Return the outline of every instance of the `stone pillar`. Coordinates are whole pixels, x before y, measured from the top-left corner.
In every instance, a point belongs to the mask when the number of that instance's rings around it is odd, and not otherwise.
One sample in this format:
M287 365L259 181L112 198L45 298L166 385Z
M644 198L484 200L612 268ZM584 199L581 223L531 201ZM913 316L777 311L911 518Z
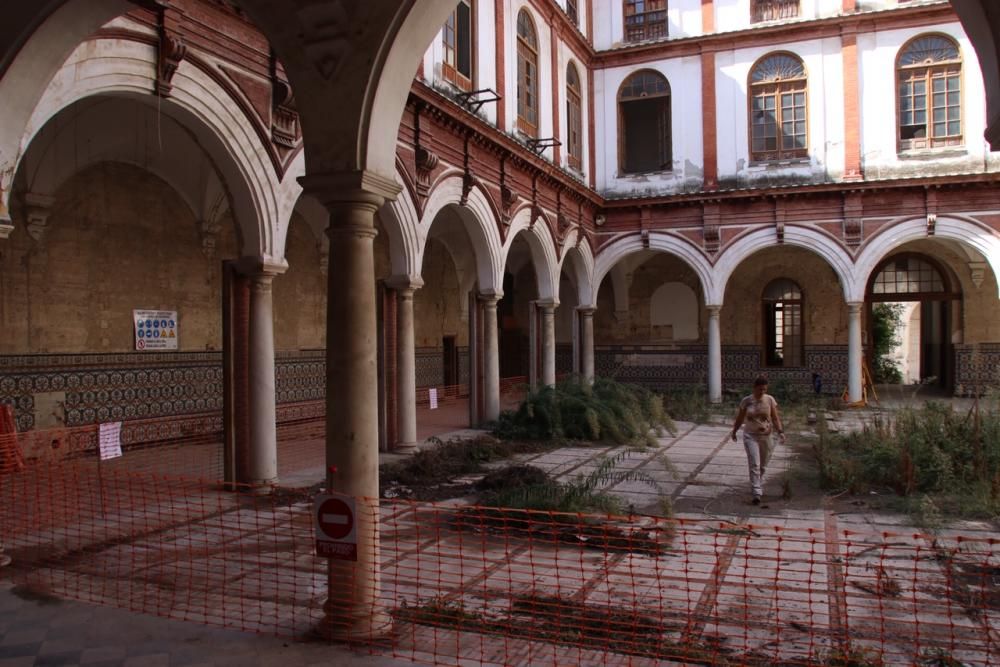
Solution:
M339 172L306 176L300 180L305 191L326 206L330 213L326 353L326 438L327 490L356 498L357 561L330 560L328 566L328 598L324 606L325 617L318 629L325 637L339 640L370 639L390 632L392 620L378 601L379 582L378 469L378 402L376 304L373 242L376 232L373 216L386 199L397 196L400 187L393 181L368 172Z
M556 352L555 329L555 309L557 304L550 302L540 303L540 308L542 316L541 328L542 338L542 364L541 385L546 386L554 386L556 382Z
M496 295L483 294L479 296L483 306L483 365L484 421L493 421L498 419L500 411L500 387L497 319L497 303L502 296Z
M722 403L722 360L721 349L720 316L721 306L708 306L708 379L709 399L711 403Z
M848 336L848 394L850 402L857 402L862 400L862 345L861 314L863 303L859 302L851 302L847 304L849 313Z
M593 319L596 308L586 308L580 307L578 311L580 319L580 331L582 355L581 364L581 373L585 381L592 382L594 379L594 336Z
M277 463L276 409L272 288L273 279L280 269L261 268L248 271L250 286L250 304L248 342L249 426L249 482L254 485L275 484L278 476Z
M397 292L397 325L396 348L397 376L397 426L398 440L393 450L402 453L411 453L417 449L416 397L414 326L413 298L415 290L423 285L421 280L402 277L392 279L389 283Z

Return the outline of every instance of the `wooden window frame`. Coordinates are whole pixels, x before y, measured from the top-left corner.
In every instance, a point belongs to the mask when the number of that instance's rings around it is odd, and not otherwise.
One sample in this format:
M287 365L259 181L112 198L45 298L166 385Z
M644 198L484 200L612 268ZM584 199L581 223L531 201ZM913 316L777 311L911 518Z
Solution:
M896 89L895 93L897 153L903 154L912 151L951 149L964 147L964 96L965 92L963 60L959 44L951 36L940 33L923 33L907 41L898 52L895 65L895 75ZM916 127L916 125L904 126L902 123L903 117L901 88L904 83L904 75L908 81L923 81L924 87L925 137L903 139L903 127ZM916 41L928 37L937 37L946 40L952 44L958 54L957 60L952 60L933 62L928 60L914 65L902 65L901 61L906 52ZM933 101L934 94L933 85L935 79L945 79L945 121L946 130L951 121L947 118L949 108L958 107L959 134L955 135L946 134L940 137L934 134ZM948 79L957 78L959 88L957 105L948 104Z
M539 84L538 31L534 20L526 9L522 8L518 14L516 22L517 60L517 130L530 137L537 137L540 123ZM520 35L520 26L522 14L531 26L535 45L531 45ZM522 63L531 65L535 73L533 79L526 81L527 76L527 67L522 68ZM534 111L535 118L533 123L524 113ZM534 105L528 105L526 93L530 93L531 97L534 101ZM524 89L530 86L529 91Z
M579 27L579 0L566 0L565 12L571 21L575 26Z
M804 64L798 55L790 52L771 52L758 59L750 70L748 77L748 107L747 124L750 161L756 163L762 163L804 159L809 157L809 110L808 77ZM756 136L754 130L754 104L756 100L769 98L774 100L775 128L775 150L755 150L754 143ZM784 56L795 58L802 66L803 75L792 78L760 82L753 82L754 73L771 57ZM797 136L793 129L792 135L786 135L782 130L786 122L794 123L798 122L794 115L794 109L803 108L804 138L804 147L784 148L784 140L786 136ZM785 107L781 106L783 95L793 95L792 109L794 117L790 120L783 118ZM803 99L802 106L794 104L794 97L800 93Z
M667 0L626 0L623 4L623 37L625 42L636 42L668 38L668 33ZM635 11L638 3L643 7L643 11Z
M474 83L476 68L477 37L475 28L476 24L476 0L459 0L442 29L442 44L444 51L442 63L442 78L463 91L470 91L474 89ZM449 44L449 32L456 33L457 28L449 28L449 24L457 26L458 18L458 4L466 4L469 8L469 47L470 51L469 56L470 76L468 77L458 70L457 66L449 63L449 53L457 65L457 33L454 38L454 44Z
M582 171L583 144L582 103L582 84L578 69L572 62L567 65L566 80L567 110L567 161L569 166L578 171ZM576 76L576 86L572 86L570 74L571 70ZM577 136L574 142L574 130Z
M806 366L805 353L805 329L804 325L805 303L805 294L798 282L789 278L781 277L768 282L761 295L762 328L762 358L761 365L770 368L802 368ZM773 328L775 332L775 340L777 340L777 324L771 321L772 313L768 307L781 303L782 311L789 306L794 306L798 308L798 345L796 346L798 357L796 364L786 363L787 355L783 356L780 364L773 361L778 349L777 345L772 345L769 339L769 333ZM770 299L766 297L769 288L775 283L780 281L786 281L792 283L798 291L799 299ZM783 318L781 335L782 345L780 349L785 350L784 339L786 335L784 318Z
M672 171L672 89L669 84L669 80L661 73L655 70L644 69L633 72L626 77L619 88L617 99L618 131L618 166L620 175L632 175ZM627 129L622 105L635 101L665 98L666 117L659 120L666 125L662 138L662 142L659 148L661 156L667 158L665 162L671 166L642 171L630 171L626 169L626 139ZM666 91L650 95L644 93L637 97L623 98L623 92L627 84L635 77L647 72L652 73L661 78L666 84Z
M801 15L801 4L800 0L751 0L751 24L766 22L792 19L797 18Z

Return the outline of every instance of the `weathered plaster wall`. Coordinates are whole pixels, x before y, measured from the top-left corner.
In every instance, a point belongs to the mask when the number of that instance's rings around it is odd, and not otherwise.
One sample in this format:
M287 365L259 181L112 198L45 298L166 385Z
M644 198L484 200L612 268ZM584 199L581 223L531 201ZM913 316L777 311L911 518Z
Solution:
M628 292L628 314L623 322L616 318L611 279L603 280L598 297L598 308L595 318L595 340L597 344L669 344L680 341L675 338L672 326L652 325L651 311L652 295L665 283L678 282L688 287L696 294L698 304L697 311L688 315L697 322L697 337L683 341L689 343L704 342L705 335L704 326L706 315L702 306L704 299L697 275L681 259L665 254L658 254L636 267L631 274L631 282Z
M275 278L273 284L274 333L276 350L297 350L321 348L325 346L326 310L326 277L321 270L321 250L315 234L298 214L293 214L286 243L286 257L289 267L285 273Z
M429 239L425 253L422 274L424 286L415 292L414 301L415 325L415 346L441 348L443 336L456 336L456 345L463 346L468 344L468 321L462 314L468 310L462 306L468 295L461 294L455 264L445 246L434 239Z
M796 282L802 291L804 306L803 312L805 345L847 344L848 313L840 284L833 269L818 256L806 250L793 247L776 247L763 250L744 261L733 273L726 288L724 304L720 316L722 344L761 345L763 334L761 296L766 286L774 279L787 278Z
M221 258L235 256L236 242L232 220L223 221L213 259L205 256L193 213L170 186L142 169L117 163L102 163L79 172L58 190L42 240L36 242L26 232L23 212L15 208L16 230L0 252L0 355L71 352L128 352L134 350L132 309L178 310L180 350L208 350L221 348Z

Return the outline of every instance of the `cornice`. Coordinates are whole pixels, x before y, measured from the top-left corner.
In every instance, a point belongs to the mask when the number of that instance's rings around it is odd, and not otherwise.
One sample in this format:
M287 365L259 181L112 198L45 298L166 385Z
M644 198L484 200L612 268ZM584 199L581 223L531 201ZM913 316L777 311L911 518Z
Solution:
M422 101L430 107L427 111L433 110L434 115L453 127L461 127L465 131L472 131L477 142L486 147L486 141L493 145L490 152L510 154L512 158L534 171L541 177L575 192L594 206L602 205L603 198L584 183L572 176L556 165L534 154L526 147L488 122L470 112L424 82L414 81L411 91L411 98Z
M925 26L960 20L949 3L903 6L845 14L815 19L794 20L731 31L671 39L662 41L623 46L614 49L597 51L591 63L594 70L650 62L661 59L696 55L708 51L723 51L765 45L776 45L799 41L838 37L846 30L860 34L891 29Z

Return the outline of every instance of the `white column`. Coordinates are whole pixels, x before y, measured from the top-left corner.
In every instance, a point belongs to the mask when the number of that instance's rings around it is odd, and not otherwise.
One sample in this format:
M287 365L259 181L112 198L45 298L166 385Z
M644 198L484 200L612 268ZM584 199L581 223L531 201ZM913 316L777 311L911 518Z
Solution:
M250 304L248 341L249 421L250 448L249 461L250 482L255 485L274 484L277 480L276 396L275 384L272 283L275 273L267 271L250 272Z
M497 303L500 297L496 295L480 295L483 306L483 337L484 341L483 362L484 421L493 421L498 419L500 411L500 387L497 319Z
M556 381L556 369L555 312L556 304L543 302L540 306L542 317L541 327L542 331L542 372L541 383L546 386L554 386Z
M581 326L580 332L582 353L581 366L581 374L586 381L593 382L595 373L594 368L594 336L593 319L596 308L578 308Z
M397 338L396 342L397 384L397 430L398 440L393 451L408 453L417 449L415 356L413 299L415 290L422 286L422 281L405 278L391 280L389 284L397 290Z
M848 336L848 393L850 402L857 402L862 400L862 342L861 315L863 303L859 302L851 302L847 304L849 313Z
M304 190L325 205L330 214L326 345L326 489L356 498L357 561L331 559L328 564L328 598L323 607L325 615L318 629L324 636L338 640L371 639L391 632L391 618L380 601L379 532L377 331L373 241L376 235L374 215L386 199L394 197L401 188L393 181L369 172L337 172L300 178Z
M722 403L722 360L721 349L720 316L721 306L708 306L708 379L709 399L711 403Z

